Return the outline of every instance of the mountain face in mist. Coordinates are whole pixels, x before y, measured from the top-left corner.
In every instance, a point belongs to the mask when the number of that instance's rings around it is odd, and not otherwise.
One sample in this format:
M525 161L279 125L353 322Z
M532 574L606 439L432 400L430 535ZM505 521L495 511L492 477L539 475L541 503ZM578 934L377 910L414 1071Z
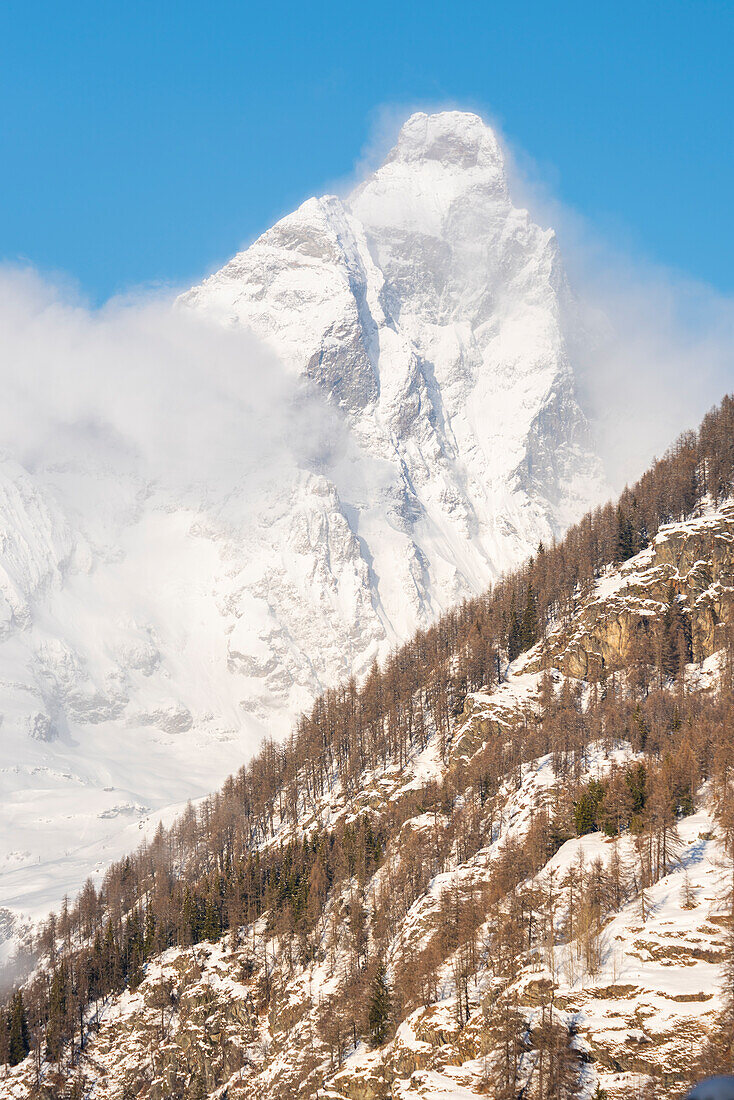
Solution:
M256 333L296 377L307 379L330 405L335 437L324 444L315 425L312 451L287 476L265 467L256 507L212 486L195 499L119 474L114 468L25 470L8 459L0 472L0 709L4 716L0 866L7 905L39 912L99 865L140 838L143 818L211 789L248 754L264 732L281 732L323 686L365 671L374 658L464 596L475 593L579 517L605 491L567 354L569 298L554 236L511 203L500 147L491 131L474 115L451 112L410 117L383 166L347 197L310 199L205 282L181 297L177 308Z
M231 325L245 325L270 344L284 361L313 380L343 410L363 450L397 467L390 487L409 545L406 592L412 607L427 611L496 574L536 546L538 536L562 529L600 489L599 466L589 452L586 423L575 399L573 372L567 356L563 316L568 296L553 231L540 229L510 201L501 151L493 134L476 115L448 112L411 117L382 167L344 201L332 196L308 201L182 300ZM441 550L429 547L431 532L437 535L449 567L438 568Z

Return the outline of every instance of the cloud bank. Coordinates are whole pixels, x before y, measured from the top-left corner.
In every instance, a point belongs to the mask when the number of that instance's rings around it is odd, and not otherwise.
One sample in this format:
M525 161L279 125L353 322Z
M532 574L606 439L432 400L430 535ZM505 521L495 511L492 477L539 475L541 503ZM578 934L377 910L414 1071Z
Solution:
M99 310L90 309L72 292L43 278L31 269L0 268L0 321L4 345L0 369L0 450L30 470L63 465L111 469L173 490L220 494L257 487L292 470L327 463L340 441L340 423L321 397L301 379L290 375L276 357L247 333L225 329L173 304L173 296L143 295L115 299Z

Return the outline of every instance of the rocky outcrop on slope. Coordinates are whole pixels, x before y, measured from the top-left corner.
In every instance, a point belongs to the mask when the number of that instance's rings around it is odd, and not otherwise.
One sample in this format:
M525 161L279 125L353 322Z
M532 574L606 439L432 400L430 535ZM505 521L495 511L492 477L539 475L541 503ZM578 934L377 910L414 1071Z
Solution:
M649 646L649 635L658 626L671 599L677 600L689 623L693 660L700 664L724 645L724 624L731 621L734 608L734 504L729 502L694 519L661 527L651 546L623 564L618 570L610 570L581 601L570 626L559 625L550 634L541 652L531 655L525 666L530 671L545 668L558 668L570 676L591 681L634 662L638 649Z

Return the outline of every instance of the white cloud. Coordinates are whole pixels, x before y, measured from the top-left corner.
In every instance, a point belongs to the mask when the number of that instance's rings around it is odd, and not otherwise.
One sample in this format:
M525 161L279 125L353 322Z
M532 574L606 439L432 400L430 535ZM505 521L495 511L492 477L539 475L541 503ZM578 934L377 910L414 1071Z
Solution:
M336 417L303 381L288 374L278 359L246 332L224 329L189 311L174 308L171 297L144 296L113 300L99 310L91 310L68 290L48 282L31 270L0 269L0 321L4 345L0 371L0 449L31 469L48 464L94 462L179 490L189 488L225 491L261 482L298 465L317 465L326 459L340 436Z
M150 294L114 299L98 310L89 309L72 291L27 269L0 268L0 319L5 343L0 368L0 448L28 466L93 459L153 480L227 491L247 478L254 482L284 467L324 463L341 439L337 416L253 338L172 307L172 297ZM495 120L490 120L505 148L513 198L528 207L537 222L555 227L576 303L576 338L571 349L583 403L592 417L602 454L615 488L638 475L654 455L662 453L681 430L696 425L706 410L734 386L734 301L676 272L662 269L603 240L577 213L560 203L532 160L508 141ZM443 103L381 108L375 115L373 131L351 178L331 188L347 192L383 159L410 110L456 109L459 104Z

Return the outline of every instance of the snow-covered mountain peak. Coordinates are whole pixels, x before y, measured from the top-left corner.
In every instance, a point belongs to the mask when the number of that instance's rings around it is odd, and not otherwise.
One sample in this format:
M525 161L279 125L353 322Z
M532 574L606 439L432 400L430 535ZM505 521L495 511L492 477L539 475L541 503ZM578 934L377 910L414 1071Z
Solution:
M313 407L338 439L295 450L292 462L253 453L263 468L254 500L208 483L194 500L171 486L144 493L120 469L29 472L32 485L0 492L0 529L12 526L0 564L0 712L6 716L6 763L21 761L21 771L0 769L0 791L17 840L0 858L6 896L19 905L37 883L36 909L81 881L97 859L112 856L126 818L204 793L240 764L266 731L278 734L326 686L363 672L395 644L547 543L604 494L604 483L576 392L569 347L563 271L552 231L535 225L526 210L514 206L496 136L478 116L454 111L410 117L385 162L347 197L311 197L179 301L176 313L193 310L226 328L250 331L316 394ZM45 784L57 792L42 829L25 793ZM304 417L298 430L320 441L324 426ZM58 880L59 852L66 853L71 883ZM268 420L279 397L264 396L259 411ZM94 849L78 854L77 837L95 837ZM242 341L241 356L254 355L252 341ZM35 862L43 850L49 859L47 872Z
M503 155L493 131L476 115L453 111L430 115L416 113L403 125L396 144L378 170L354 190L347 203L368 228L393 227L403 232L418 231L436 237L455 241L470 234L481 241L486 235L486 225L467 226L456 218L458 204L466 203L486 220L488 204L507 204L508 196Z
M418 112L410 116L401 128L396 144L386 158L386 163L436 161L446 166L468 169L475 167L495 172L499 178L504 174L503 155L493 130L476 114L458 111L444 111L432 114Z

